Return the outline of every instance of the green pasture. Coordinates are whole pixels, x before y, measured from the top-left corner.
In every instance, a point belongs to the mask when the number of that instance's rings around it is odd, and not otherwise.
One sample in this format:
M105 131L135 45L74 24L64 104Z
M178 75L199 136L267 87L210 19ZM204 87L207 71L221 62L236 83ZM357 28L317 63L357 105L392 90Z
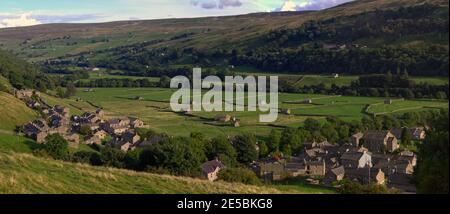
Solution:
M311 117L322 120L327 116L336 116L346 121L359 120L364 116L373 113L384 113L388 114L409 111L422 110L430 107L437 108L448 108L448 102L442 101L432 101L418 100L396 101L391 105L383 108L384 98L337 96L310 94L297 94L279 93L279 108L291 109L291 115L279 114L277 121L270 123L259 123L259 115L268 112L251 112L247 111L241 112L207 112L203 111L186 114L179 112L173 112L170 107L170 98L175 90L158 88L95 88L93 92L86 92L82 89L78 89L76 97L82 100L78 102L73 99L57 100L67 105L80 107L74 109L76 113L77 109L92 110L99 106L104 109L107 117L131 116L140 118L146 122L150 128L160 132L164 132L174 135L187 135L193 132L201 132L208 136L223 135L233 135L243 132L250 132L265 136L274 128L293 127L301 126L304 120ZM215 116L219 114L228 114L235 117L241 121L241 126L237 128L233 127L228 123L222 123L214 121ZM307 99L312 99L312 104L300 104ZM367 106L370 106L369 111L365 112ZM135 99L140 96L143 100Z

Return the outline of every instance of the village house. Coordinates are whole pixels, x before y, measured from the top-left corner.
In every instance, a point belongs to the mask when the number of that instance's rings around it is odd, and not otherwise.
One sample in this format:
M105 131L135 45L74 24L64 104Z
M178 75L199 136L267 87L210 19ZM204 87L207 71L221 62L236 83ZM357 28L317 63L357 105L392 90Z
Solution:
M349 138L349 143L354 146L357 147L361 146L360 145L360 140L363 138L364 134L360 132L358 133L357 133L353 135Z
M390 175L387 179L387 187L397 189L405 193L416 193L417 191L416 187L412 183L411 181L413 176L412 175L408 175L396 173L397 174Z
M34 100L29 100L28 102L27 100L27 105L28 107L33 109L37 109L41 107L41 105L38 101Z
M36 91L37 90L28 89L20 90L14 89L14 96L19 99L25 99L30 98L34 96L40 97L40 92Z
M143 148L160 142L164 140L164 137L160 135L154 135L150 137L150 138L137 143L135 146L137 148Z
M313 176L324 176L326 172L326 168L325 161L323 160L321 161L305 161L306 171L306 175Z
M331 183L337 181L342 181L345 175L345 168L343 166L339 166L339 167L334 168L328 171L325 176L324 181L326 183Z
M397 141L397 138L389 131L369 131L364 134L363 139L362 137L364 147L365 147L370 151L374 153L394 152L395 151L400 147Z
M59 114L66 118L69 118L70 116L70 109L66 107L60 105L56 105L54 108L54 112L55 111Z
M101 128L110 134L114 134L119 135L129 130L130 126L130 119L127 117L123 117L121 118L113 119L109 120L104 123L101 124Z
M415 167L417 163L417 155L414 153L410 151L402 151L400 154L400 155L398 159L401 160L406 160L411 163L412 166Z
M101 109L97 109L95 113L97 114L97 116L101 118L102 120L104 116L104 111Z
M342 155L340 159L341 161L341 165L342 165L346 168L368 168L372 167L372 162L371 155L367 152L347 152L343 154Z
M282 180L286 175L285 169L285 165L284 161L270 160L263 160L253 165L253 169L257 175L265 181L275 181Z
M203 175L206 179L210 181L214 181L218 179L218 175L219 171L225 167L220 161L216 160L211 160L213 161L208 161L202 164L201 167Z
M426 133L423 127L414 127L416 128L412 128L410 129L411 135L413 140L424 140L426 136Z
M66 141L68 141L70 146L74 147L78 147L79 141L80 143L80 138L78 134L72 133L68 134L64 134L63 137Z
M285 164L285 168L286 174L287 176L292 177L303 176L307 174L306 170L306 166L304 162L304 161L300 162L290 162Z
M122 136L114 138L109 144L110 144L110 146L114 147L126 152L134 148L134 144L135 145L139 142L141 138L137 133L130 131L127 132L122 135Z
M145 126L145 123L141 120L137 118L130 118L130 124L132 128L141 128Z
M89 135L87 136L86 136L84 140L84 144L90 145L95 144L99 145L103 142L102 141L98 136L94 135Z
M95 132L94 131L93 136L96 136L101 140L105 139L108 135L108 133L103 130L99 130Z
M385 175L383 171L379 169L369 168L360 168L354 169L350 168L346 168L345 171L345 176L344 176L346 179L366 185L366 184L375 183L381 185L385 184Z
M25 135L28 137L32 138L34 140L38 143L43 143L48 135L48 132L49 128L46 121L44 120L36 120L34 121L29 123L23 126Z

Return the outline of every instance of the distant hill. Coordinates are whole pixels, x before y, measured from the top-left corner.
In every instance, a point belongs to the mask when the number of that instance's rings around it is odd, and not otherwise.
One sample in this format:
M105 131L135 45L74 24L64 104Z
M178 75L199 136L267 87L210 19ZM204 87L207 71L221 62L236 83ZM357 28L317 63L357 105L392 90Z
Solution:
M190 47L201 49L206 48L208 49L253 46L258 37L265 35L273 30L283 28L296 28L308 21L315 20L324 20L336 17L347 16L379 10L385 10L427 4L448 8L448 1L444 0L357 0L336 7L320 11L294 12L262 13L234 16L198 18L152 20L126 21L92 24L50 24L27 27L0 29L0 44L5 48L14 50L24 57L34 60L40 60L89 51L104 50L125 45L129 45L141 42L158 41L153 43L148 47L177 47L181 48Z
M0 193L19 193L78 194L84 193L87 194L122 194L126 193L131 194L198 194L202 193L207 194L217 193L230 194L299 193L303 192L296 190L279 190L269 187L262 187L252 186L234 183L214 182L184 177L179 177L136 172L125 170L84 165L39 158L33 156L29 154L8 153L0 151Z
M444 0L357 0L331 8L319 11L260 13L235 16L177 19L125 21L90 24L50 24L18 28L0 29L0 48L12 50L21 57L45 66L105 67L109 69L126 71L128 75L151 76L163 67L194 65L205 67L224 67L230 65L254 67L265 71L299 73L349 73L353 74L372 73L381 73L407 71L412 75L431 76L448 76L448 26L449 22L448 1Z

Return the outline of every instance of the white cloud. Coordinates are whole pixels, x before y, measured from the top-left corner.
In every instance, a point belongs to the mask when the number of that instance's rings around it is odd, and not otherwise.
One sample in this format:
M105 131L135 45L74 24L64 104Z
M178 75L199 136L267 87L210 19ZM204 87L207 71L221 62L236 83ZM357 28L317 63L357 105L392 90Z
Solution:
M191 5L195 6L199 6L204 9L223 9L229 7L238 7L242 6L242 2L239 0L191 0L190 3Z
M11 15L5 16L0 16L0 28L15 27L28 26L41 24L41 22L36 19L32 18L31 17L31 13L24 13L22 14Z
M297 10L297 6L293 1L289 0L287 1L285 1L282 6L281 5L280 11L284 12L287 11L295 11Z
M289 0L285 0L282 5L274 10L272 11L278 11L276 12L283 11L295 11L316 10L320 10L328 8L344 3L348 2L353 0L305 0L298 2L299 1Z

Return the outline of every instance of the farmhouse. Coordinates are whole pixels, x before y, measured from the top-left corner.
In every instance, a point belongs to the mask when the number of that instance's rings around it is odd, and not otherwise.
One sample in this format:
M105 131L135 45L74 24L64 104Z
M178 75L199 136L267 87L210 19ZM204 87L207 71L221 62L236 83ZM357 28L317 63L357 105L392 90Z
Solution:
M398 145L397 138L389 131L370 131L365 133L363 139L362 137L364 147L368 148L369 151L376 153L382 153L386 151L391 152L393 152L399 148L399 143Z
M208 161L202 164L201 166L202 172L204 177L210 181L214 181L218 179L218 175L219 171L225 167L220 161L216 160L211 160L213 161Z

